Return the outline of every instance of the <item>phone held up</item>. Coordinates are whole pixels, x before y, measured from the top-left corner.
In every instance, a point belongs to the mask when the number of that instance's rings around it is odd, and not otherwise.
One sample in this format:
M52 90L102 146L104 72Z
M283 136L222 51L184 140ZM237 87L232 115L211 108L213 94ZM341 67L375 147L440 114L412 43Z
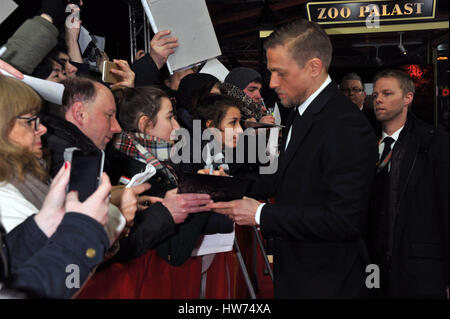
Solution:
M113 62L109 61L104 61L103 65L102 80L103 82L113 84L119 82L119 78L114 74L110 72L113 68L114 69L118 70L119 69L117 65Z
M66 148L64 154L65 161L71 162L71 170L69 183L67 188L67 192L74 191L78 191L78 196L80 201L83 202L93 193L94 193L100 184L104 163L104 152L101 150L89 152L84 152L76 148Z

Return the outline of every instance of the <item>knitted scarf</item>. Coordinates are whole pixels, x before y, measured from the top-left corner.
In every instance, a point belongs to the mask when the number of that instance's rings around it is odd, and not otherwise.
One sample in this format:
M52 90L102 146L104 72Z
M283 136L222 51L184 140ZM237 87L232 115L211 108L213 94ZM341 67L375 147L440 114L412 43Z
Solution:
M113 146L119 151L132 158L143 163L151 163L157 170L162 172L174 185L178 185L177 176L174 170L168 162L170 161L170 152L173 145L159 138L141 133L133 132L127 132L123 131L117 135Z
M14 185L25 198L25 199L31 203L39 210L41 209L46 196L49 191L49 185L43 182L39 179L31 174L27 173L24 181L20 181L15 178L11 181L11 184Z

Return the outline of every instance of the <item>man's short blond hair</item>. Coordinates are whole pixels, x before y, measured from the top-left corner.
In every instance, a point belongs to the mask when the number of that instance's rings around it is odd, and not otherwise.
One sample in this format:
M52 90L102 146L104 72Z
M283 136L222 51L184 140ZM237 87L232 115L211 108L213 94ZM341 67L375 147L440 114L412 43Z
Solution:
M413 81L407 73L401 70L393 69L387 69L379 72L374 76L373 81L374 85L379 79L384 78L394 78L398 80L400 87L403 92L403 96L410 92L415 93L415 86Z
M271 34L265 42L265 49L273 48L280 45L283 46L287 44L292 57L301 68L309 60L313 58L319 58L322 62L326 71L328 71L332 57L332 46L329 37L323 29L316 23L304 19L300 19L283 26Z

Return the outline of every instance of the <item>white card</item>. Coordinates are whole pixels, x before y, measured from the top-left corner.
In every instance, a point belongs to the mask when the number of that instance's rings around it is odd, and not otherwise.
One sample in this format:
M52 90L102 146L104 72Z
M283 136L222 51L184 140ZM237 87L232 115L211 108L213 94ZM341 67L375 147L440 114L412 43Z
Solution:
M4 22L3 21L7 19L18 6L14 1L10 0L1 0L0 3L0 24Z

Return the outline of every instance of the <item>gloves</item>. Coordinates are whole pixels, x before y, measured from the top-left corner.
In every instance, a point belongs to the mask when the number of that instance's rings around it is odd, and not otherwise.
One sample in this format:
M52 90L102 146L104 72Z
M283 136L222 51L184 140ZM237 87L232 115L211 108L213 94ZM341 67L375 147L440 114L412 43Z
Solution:
M66 15L65 10L67 5L67 1L65 0L42 0L41 9L39 13L40 14L44 13L47 14L52 17L53 21L53 24L58 27L60 25L65 21Z

